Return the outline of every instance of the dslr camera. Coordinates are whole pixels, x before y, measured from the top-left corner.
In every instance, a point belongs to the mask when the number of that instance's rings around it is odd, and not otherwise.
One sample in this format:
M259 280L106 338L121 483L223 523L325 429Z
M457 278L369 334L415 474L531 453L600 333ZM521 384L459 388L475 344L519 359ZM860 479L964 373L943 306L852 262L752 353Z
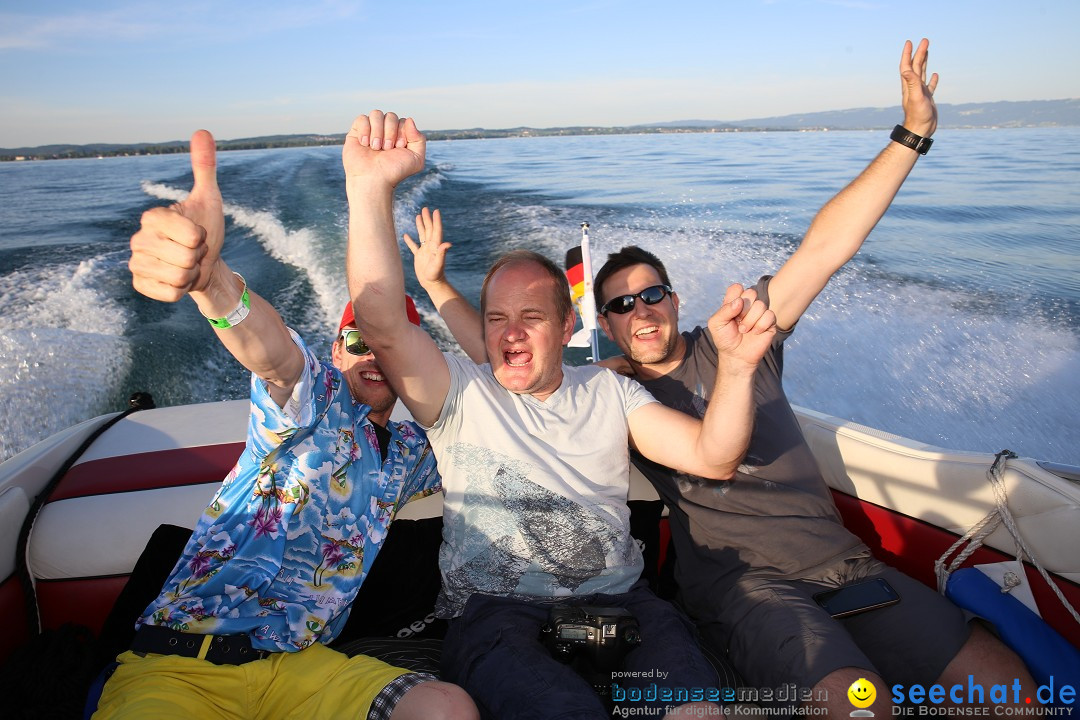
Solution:
M541 629L540 639L556 659L569 664L604 696L610 695L611 673L619 669L626 654L642 642L638 620L626 609L610 607L555 605L550 611L548 621Z

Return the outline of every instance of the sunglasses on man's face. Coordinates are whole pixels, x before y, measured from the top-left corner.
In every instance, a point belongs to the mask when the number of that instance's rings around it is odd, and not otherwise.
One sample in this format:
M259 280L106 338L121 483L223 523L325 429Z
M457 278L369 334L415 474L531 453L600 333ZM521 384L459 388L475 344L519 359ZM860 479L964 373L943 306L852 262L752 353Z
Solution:
M644 289L636 294L626 294L609 299L600 309L600 314L606 314L610 312L618 314L626 314L635 308L636 301L639 297L646 305L656 305L673 291L669 285L656 285Z
M344 341L344 346L347 352L353 355L361 356L372 352L363 339L359 330L353 329L346 329L341 332L340 336Z

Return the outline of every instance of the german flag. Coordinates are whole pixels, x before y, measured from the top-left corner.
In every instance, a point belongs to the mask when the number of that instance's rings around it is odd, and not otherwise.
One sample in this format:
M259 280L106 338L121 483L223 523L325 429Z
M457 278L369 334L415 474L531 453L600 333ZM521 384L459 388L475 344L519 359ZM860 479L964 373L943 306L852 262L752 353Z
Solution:
M579 315L585 317L582 305L585 289L584 264L581 246L575 246L567 251L565 263L566 273L571 292L571 296Z
M572 248L566 252L565 270L573 302L582 322L582 328L573 334L567 347L592 347L594 359L598 352L597 345L598 337L595 304L592 295L592 281L587 224L583 223L583 233L582 244Z

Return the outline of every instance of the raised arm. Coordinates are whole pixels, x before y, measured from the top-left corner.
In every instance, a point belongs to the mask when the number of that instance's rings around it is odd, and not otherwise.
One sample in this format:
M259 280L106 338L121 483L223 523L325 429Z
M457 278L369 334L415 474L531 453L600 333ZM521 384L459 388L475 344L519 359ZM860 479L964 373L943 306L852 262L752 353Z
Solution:
M780 269L769 285L770 308L775 312L778 328L789 329L794 325L835 272L852 258L885 212L919 157L915 150L895 142L891 142L859 176L826 204L817 214L798 249ZM911 41L905 43L900 64L904 128L922 137L932 137L937 125L937 112L933 97L939 79L936 73L927 81L928 40L923 39L913 54Z
M343 154L349 210L349 237L347 253L347 274L357 325L394 389L418 422L429 426L437 420L449 388L449 371L444 358L428 334L411 323L405 313L404 278L393 218L393 194L398 183L423 169L427 143L411 118L399 119L397 115L376 110L356 118L345 139Z
M406 233L402 238L414 257L414 271L418 280L458 343L473 362L480 364L488 362L483 336L483 326L479 313L445 277L445 263L446 253L452 245L443 241L443 228L440 210L430 211L426 206L416 218L417 242Z
M641 454L653 461L684 472L711 479L726 480L733 478L749 445L754 413L753 384L755 369L775 336L775 315L760 301L750 301L742 297L743 286L736 284L728 287L723 305L708 321L709 330L718 351L718 363L716 379L704 418L700 420L656 402L642 407L630 416L630 442Z
M221 193L217 185L215 144L210 132L199 130L191 138L191 160L194 179L193 188L185 200L172 206L155 208L142 214L140 230L132 236L129 266L133 276L133 287L148 298L174 303L189 294L207 318L227 318L241 308L244 285L220 257L224 236L224 219ZM278 313L260 296L248 289L249 313L237 323L235 314L227 327L214 326L214 331L227 350L245 367L267 382L270 396L283 407L303 370L303 357Z

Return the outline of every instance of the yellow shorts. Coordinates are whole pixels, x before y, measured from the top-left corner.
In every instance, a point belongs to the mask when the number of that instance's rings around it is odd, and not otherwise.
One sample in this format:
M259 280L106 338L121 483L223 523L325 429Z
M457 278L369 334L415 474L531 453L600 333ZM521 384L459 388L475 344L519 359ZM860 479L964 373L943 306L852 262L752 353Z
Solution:
M171 655L147 654L144 658L129 651L118 656L119 666L104 687L94 718L199 718L217 716L245 718L308 718L339 717L366 718L373 700L388 683L408 671L367 656L350 657L317 643L301 651L275 653L264 659L240 665L217 665L208 661Z

